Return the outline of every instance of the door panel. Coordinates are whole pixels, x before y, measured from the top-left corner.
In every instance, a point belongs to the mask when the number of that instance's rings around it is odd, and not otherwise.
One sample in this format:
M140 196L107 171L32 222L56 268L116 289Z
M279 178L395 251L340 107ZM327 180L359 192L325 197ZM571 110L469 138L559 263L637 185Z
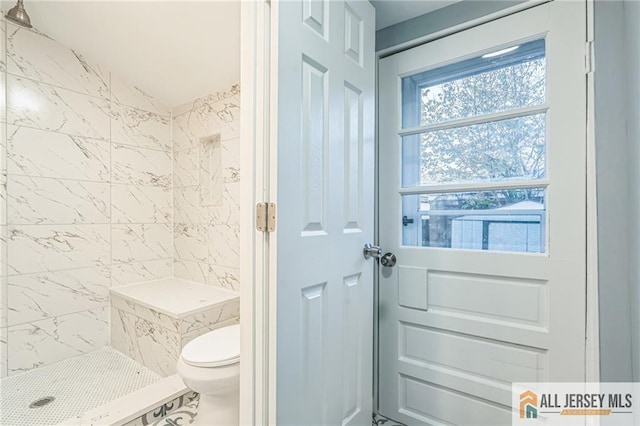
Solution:
M279 227L275 236L277 251L277 424L282 425L359 425L371 422L372 400L373 262L362 257L362 247L373 240L374 106L374 9L367 1L306 0L278 2L277 107L277 195Z
M380 60L379 70L380 210L380 246L397 254L397 267L381 268L379 312L379 411L384 415L407 424L510 424L511 382L584 381L585 349L585 135L584 2L554 2L530 9ZM516 74L522 80L507 83Z

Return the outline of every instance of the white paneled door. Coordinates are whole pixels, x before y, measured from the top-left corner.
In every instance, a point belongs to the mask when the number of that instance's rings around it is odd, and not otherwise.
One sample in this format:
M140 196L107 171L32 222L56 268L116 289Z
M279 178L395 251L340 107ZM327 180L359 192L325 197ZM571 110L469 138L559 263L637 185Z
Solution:
M370 423L372 409L373 261L363 259L363 245L373 242L374 203L374 9L367 1L319 0L278 1L274 6L277 19L277 106L277 188L278 228L276 233L277 267L277 367L276 400L278 425L362 425Z
M585 376L586 105L585 64L585 2L554 1L380 60L379 69L379 119L380 245L397 255L397 266L381 268L379 319L379 412L405 424L507 425L511 423L511 382L583 381ZM311 287L320 295L324 286Z

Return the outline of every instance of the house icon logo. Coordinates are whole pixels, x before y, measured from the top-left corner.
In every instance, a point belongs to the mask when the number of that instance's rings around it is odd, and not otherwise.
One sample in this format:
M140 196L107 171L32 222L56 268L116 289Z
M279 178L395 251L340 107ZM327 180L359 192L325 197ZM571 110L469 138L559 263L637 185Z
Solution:
M538 398L537 394L531 391L526 391L520 394L520 418L526 418L537 419L537 412Z

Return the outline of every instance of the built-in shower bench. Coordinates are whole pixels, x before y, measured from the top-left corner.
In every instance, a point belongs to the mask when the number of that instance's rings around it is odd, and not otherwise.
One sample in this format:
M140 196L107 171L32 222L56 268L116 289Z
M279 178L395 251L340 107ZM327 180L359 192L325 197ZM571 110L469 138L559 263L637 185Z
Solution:
M177 278L161 279L110 289L110 345L139 362L148 368L164 376L174 374L176 370L176 362L184 345L191 340L211 330L238 322L239 318L239 294L234 292Z

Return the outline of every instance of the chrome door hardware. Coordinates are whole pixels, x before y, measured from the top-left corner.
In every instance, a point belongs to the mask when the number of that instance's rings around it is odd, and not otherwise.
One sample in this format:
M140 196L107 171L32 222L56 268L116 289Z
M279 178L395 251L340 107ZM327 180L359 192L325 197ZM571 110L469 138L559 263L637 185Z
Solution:
M388 267L392 267L396 264L397 260L395 254L389 252L383 255L380 247L368 243L364 245L363 254L365 259L373 258L378 259L383 266Z
M383 266L388 267L393 267L396 263L397 260L395 254L389 252L385 254L380 258L380 262Z
M382 254L381 248L379 246L375 246L368 243L364 246L363 252L364 258L368 259L372 257L376 259L380 258Z

